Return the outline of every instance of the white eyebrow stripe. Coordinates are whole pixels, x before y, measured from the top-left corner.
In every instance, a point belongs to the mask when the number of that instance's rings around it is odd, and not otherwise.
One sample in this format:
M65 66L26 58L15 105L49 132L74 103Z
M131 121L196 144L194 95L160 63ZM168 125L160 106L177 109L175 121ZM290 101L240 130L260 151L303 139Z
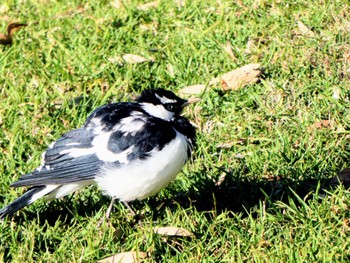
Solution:
M157 94L155 94L158 99L159 99L162 104L172 103L176 103L178 101L164 97L161 97Z

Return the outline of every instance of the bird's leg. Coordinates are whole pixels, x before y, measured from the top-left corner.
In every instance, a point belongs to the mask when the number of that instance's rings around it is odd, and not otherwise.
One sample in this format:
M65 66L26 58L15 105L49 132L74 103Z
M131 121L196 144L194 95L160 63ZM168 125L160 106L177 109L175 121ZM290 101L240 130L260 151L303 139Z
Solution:
M109 218L111 211L113 207L114 201L115 203L115 198L112 198L112 199L108 208L106 212L106 215L105 215L107 219Z
M97 225L100 226L101 226L103 222L107 219L107 222L109 225L110 221L109 223L109 218L111 211L113 207L114 201L115 203L115 198L112 198L112 199L109 205L105 215L98 221Z
M136 215L136 214L129 204L127 203L129 202L123 201L122 202L129 210L132 216L135 217Z

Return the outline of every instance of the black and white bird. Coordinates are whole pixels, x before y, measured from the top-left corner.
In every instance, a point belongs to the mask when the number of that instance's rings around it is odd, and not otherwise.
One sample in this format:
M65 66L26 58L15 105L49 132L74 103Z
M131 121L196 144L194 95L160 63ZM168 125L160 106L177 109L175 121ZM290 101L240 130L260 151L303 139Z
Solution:
M175 178L191 155L192 150L195 145L195 129L188 119L180 115L183 108L190 103L199 101L195 99L185 100L180 98L170 91L161 89L146 90L133 102L125 102L113 103L102 106L93 111L82 127L66 133L60 138L51 144L42 156L42 164L31 173L24 175L10 186L15 187L30 187L25 193L7 206L0 210L0 219L3 219L40 198L44 197L49 200L65 196L89 185L96 184L104 193L113 199L107 211L108 217L114 200L118 199L126 203L135 200L141 200L155 194L165 187Z

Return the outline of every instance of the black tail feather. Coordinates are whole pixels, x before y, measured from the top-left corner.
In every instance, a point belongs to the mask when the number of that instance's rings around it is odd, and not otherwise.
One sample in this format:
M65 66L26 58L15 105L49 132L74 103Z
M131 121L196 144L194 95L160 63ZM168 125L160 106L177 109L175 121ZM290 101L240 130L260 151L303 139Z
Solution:
M33 202L32 198L34 194L35 194L47 187L45 186L37 186L39 187L34 187L25 192L24 194L8 205L2 209L0 211L0 220L1 220L13 214L22 208L28 205Z

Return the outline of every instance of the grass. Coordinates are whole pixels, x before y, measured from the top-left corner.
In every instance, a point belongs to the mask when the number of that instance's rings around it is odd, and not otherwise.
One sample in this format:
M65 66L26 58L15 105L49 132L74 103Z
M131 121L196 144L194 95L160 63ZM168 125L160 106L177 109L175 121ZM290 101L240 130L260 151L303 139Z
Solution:
M48 203L40 201L24 209L0 225L0 258L5 262L93 262L120 252L137 251L148 253L145 262L348 262L350 253L349 224L350 191L344 186L330 187L329 180L349 164L349 71L350 65L349 8L341 1L184 1L162 1L155 7L140 9L141 1L124 1L120 8L116 8L117 1L3 1L0 5L0 28L3 32L9 22L24 22L29 25L16 33L13 46L0 46L0 207L7 204L22 193L23 189L12 189L8 186L23 174L30 172L40 164L40 156L49 144L66 131L81 126L88 115L94 108L111 101L130 100L143 89L161 87L176 91L193 84L206 84L214 77L249 63L260 63L266 70L260 82L235 91L223 92L216 85L202 96L202 101L184 112L198 125L198 144L193 161L186 166L175 182L152 198L132 204L142 218L138 222L129 216L121 204L116 204L110 224L96 225L107 209L109 200L93 187L66 198ZM154 234L152 229L157 226L175 226L184 228L194 233L195 237L171 237ZM117 63L116 58L128 53L154 59L139 64ZM232 47L234 59L224 51L227 41ZM298 25L299 20L311 29L305 32ZM81 98L76 104L74 98Z

